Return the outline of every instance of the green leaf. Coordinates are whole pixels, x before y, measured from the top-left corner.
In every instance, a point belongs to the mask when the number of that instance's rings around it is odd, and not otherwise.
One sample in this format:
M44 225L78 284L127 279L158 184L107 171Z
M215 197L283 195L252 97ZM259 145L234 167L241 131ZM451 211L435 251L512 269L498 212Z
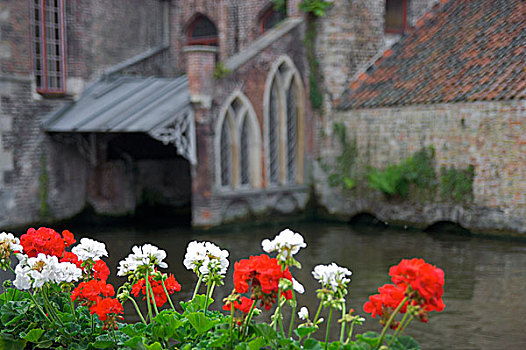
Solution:
M130 339L123 343L123 345L132 349L137 350L143 350L147 349L145 348L143 340L144 338L140 336L134 336L134 337Z
M191 313L200 311L204 309L206 302L205 304L206 299L206 295L203 295L197 294L194 299L187 302L179 302L182 307L184 311ZM206 305L210 306L214 301L212 298L208 298L208 304Z
M308 350L323 350L323 348L319 342L320 341L314 340L316 339L308 338L310 339L306 339L303 345L303 349Z
M192 326L196 331L199 335L200 335L206 332L212 328L217 322L212 321L207 318L202 312L196 312L188 315L187 314L187 318Z
M145 343L145 349L150 350L163 350L163 349L160 343L158 342L156 342L150 345L146 345Z
M257 334L264 337L265 339L270 341L276 338L277 336L276 332L272 327L265 323L258 323L253 326Z
M27 334L22 338L29 342L37 342L38 340L42 335L45 331L42 329L33 329L27 333Z
M261 337L257 337L249 342L248 345L249 350L258 350L262 348L266 343L265 339Z
M305 326L301 327L301 326L294 331L296 335L302 338L316 331L319 328L316 326Z
M397 338L394 344L392 344L391 349L394 350L420 350L420 347L418 343L412 337L408 336L402 336Z
M26 345L27 341L22 339L14 339L14 337L5 335L6 334L2 334L2 338L0 338L0 349L5 350L24 350Z
M103 349L113 347L114 343L108 335L104 334L97 337L96 338L94 343L93 344L94 347L98 349Z

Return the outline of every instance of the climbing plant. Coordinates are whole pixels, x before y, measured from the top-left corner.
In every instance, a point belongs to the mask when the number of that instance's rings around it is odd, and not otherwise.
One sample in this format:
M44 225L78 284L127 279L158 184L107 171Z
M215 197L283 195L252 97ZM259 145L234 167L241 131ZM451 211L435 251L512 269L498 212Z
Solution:
M343 189L352 189L355 185L355 181L353 178L354 165L357 157L357 147L355 139L352 141L348 141L346 127L343 123L334 123L333 128L334 134L340 143L342 151L336 158L336 162L328 177L328 182L331 187L340 187Z
M439 186L441 199L446 200L453 200L459 202L467 202L473 199L473 189L474 169L473 165L470 165L464 169L457 169L453 167L442 167L440 171L440 177Z

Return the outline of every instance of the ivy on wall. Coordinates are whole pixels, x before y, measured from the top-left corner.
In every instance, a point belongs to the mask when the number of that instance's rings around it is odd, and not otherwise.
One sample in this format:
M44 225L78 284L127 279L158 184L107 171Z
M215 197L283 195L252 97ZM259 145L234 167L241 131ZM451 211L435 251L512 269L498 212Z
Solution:
M333 128L334 134L340 143L342 149L341 154L337 156L335 165L331 172L327 166L325 171L330 172L328 178L328 182L331 187L339 187L346 190L349 190L355 187L356 183L354 179L354 167L357 157L357 146L355 140L349 141L347 137L347 133L345 125L341 123L334 123Z

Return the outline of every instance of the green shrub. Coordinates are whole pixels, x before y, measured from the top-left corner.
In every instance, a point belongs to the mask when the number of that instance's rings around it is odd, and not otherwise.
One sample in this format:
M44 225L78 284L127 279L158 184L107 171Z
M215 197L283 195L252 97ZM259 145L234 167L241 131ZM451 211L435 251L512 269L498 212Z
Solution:
M440 195L443 200L454 200L460 202L470 201L472 199L473 191L474 168L473 165L469 165L466 169L457 169L453 167L445 168L447 167L442 167L440 173Z

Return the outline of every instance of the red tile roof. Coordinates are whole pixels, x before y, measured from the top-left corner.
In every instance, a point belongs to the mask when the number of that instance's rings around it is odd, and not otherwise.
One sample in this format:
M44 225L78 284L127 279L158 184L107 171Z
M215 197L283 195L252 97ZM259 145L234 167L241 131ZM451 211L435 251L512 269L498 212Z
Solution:
M368 69L366 74L351 82L341 99L340 108L349 109L448 102L521 99L526 98L526 0L451 0L441 2L419 20L416 26Z

